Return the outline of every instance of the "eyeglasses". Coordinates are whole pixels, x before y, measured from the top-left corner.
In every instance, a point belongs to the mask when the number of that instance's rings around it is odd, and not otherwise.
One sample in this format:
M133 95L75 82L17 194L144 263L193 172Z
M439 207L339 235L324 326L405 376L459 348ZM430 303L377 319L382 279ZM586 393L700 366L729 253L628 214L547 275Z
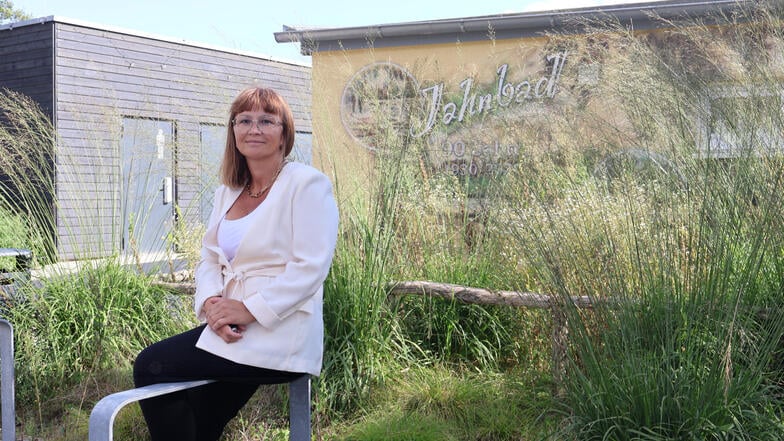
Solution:
M262 117L255 121L249 117L240 117L232 120L234 127L242 131L249 131L253 126L258 126L260 130L267 130L272 128L275 126L282 125L282 123L273 119L269 117Z

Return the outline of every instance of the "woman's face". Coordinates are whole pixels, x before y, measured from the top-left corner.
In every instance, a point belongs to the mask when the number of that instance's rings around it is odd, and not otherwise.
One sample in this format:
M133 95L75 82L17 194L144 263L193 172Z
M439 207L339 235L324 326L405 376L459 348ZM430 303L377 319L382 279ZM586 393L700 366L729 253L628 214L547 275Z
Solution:
M261 160L272 157L279 157L283 149L282 122L279 116L258 110L244 111L237 114L232 121L237 149L248 160Z

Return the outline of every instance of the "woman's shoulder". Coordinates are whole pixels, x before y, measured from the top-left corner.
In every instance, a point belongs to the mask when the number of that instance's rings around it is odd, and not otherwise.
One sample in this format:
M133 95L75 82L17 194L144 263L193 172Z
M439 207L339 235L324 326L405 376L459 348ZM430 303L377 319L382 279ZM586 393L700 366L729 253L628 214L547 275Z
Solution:
M221 205L225 203L233 203L239 195L243 188L234 188L227 186L223 184L219 184L215 189L214 194L214 204Z
M298 181L321 180L329 180L327 176L320 170L310 165L301 162L291 161L286 167L289 173L291 173L292 177Z
M230 187L224 184L219 184L215 189L215 196L217 197L230 196L234 195L242 190L242 187L234 188Z

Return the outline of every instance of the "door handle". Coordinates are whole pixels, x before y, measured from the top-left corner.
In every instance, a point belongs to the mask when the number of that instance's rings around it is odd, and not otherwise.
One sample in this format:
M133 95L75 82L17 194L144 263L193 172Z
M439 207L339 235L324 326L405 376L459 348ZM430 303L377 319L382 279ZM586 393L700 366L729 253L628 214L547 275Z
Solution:
M172 178L170 177L164 177L163 182L163 186L162 190L163 192L163 205L167 205L171 203L173 199L173 195Z

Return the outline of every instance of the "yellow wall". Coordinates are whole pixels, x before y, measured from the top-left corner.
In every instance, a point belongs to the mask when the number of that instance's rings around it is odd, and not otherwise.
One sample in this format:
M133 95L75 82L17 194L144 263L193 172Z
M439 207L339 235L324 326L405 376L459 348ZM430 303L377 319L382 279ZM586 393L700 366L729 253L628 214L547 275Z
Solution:
M693 144L703 149L705 116L696 104L712 93L758 82L783 70L776 65L783 42L765 28L696 26L631 34L622 30L579 35L441 44L426 44L386 48L315 52L312 61L313 98L314 162L343 180L343 184L369 185L373 178L359 172L373 170L372 161L380 152L406 145L426 152L422 168L425 174L443 171L460 176L482 176L511 167L527 154L580 154L589 150L600 156L616 149ZM680 115L696 139L677 139L658 118L672 118L671 112L680 111L693 106L694 115ZM750 48L748 33L758 32L764 45ZM685 77L700 79L699 90L689 91Z
M471 151L490 148L496 150L497 143L503 145L510 133L499 138L499 130L483 130L488 122L514 118L534 112L554 97L534 97L538 83L540 95L544 94L551 81L553 67L546 67L546 56L562 53L557 49L548 47L549 41L543 38L528 38L517 40L486 41L454 44L422 45L390 48L317 52L313 54L313 120L316 156L313 160L323 168L335 170L340 176L345 176L352 170L367 170L374 151L347 123L346 107L342 107L341 100L347 88L371 66L377 63L391 63L414 77L421 103L414 105L419 114L412 116L411 124L418 128L416 132L422 133L432 108L433 90L427 96L420 91L442 84L443 94L436 118L437 122L443 122L445 113L443 105L451 101L457 102L447 110L453 113L452 121L446 127L449 134L441 134ZM511 103L501 107L493 95L491 104L471 120L468 108L463 111L463 121L458 121L466 88L460 83L470 78L472 95L481 87L484 94L497 94L499 86L499 69L506 64L505 91L511 95L503 98ZM514 87L527 80L530 85L530 99L521 99L521 103L514 102ZM431 149L440 150L439 141L430 138L439 130L432 130L417 138L430 144ZM478 95L474 104L475 111L479 108ZM447 154L440 162L450 160Z

